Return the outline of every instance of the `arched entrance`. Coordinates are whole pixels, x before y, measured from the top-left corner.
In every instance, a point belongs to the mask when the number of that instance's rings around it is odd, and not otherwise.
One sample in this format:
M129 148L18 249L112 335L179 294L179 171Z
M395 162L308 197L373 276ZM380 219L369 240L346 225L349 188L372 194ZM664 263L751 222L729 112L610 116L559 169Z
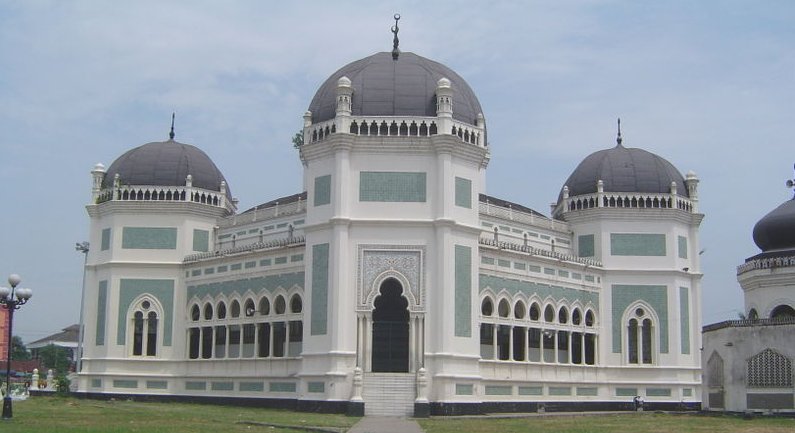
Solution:
M403 288L399 281L393 278L389 278L382 283L379 290L379 295L374 302L374 309L372 315L372 372L409 372L409 322L408 301L402 296Z

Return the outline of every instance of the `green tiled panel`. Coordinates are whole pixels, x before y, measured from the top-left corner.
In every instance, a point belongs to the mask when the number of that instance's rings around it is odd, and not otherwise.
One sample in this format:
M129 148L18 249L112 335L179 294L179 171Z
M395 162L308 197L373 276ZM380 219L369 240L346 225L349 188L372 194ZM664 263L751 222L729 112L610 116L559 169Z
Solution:
M571 395L572 389L571 391L571 387L564 387L550 386L549 389L549 395L554 396L567 396Z
M646 388L646 396L651 397L670 397L672 393L671 389L669 388Z
M298 254L290 256L290 262L298 262L303 261L304 256L302 255L304 254Z
M294 286L303 287L304 283L304 272L298 272L294 273L289 273L259 277L247 278L205 284L191 285L187 287L187 297L188 303L194 296L202 298L209 296L214 298L219 295L224 295L228 297L234 293L241 295L248 290L257 293L262 290L272 293L279 288L288 290Z
M283 264L287 263L287 257L285 256L283 257L279 257L275 258L274 263L275 264Z
M500 259L499 258L497 263L499 267L510 267L510 263L512 263L508 260Z
M262 261L261 259L259 264L261 267L270 266L271 266L272 262L271 259L263 259Z
M235 264L230 265L230 271L242 270L242 263L237 263Z
M244 392L264 392L264 382L239 382L239 391Z
M195 269L191 271L191 276L197 276L201 275L201 270L199 269Z
M521 293L527 296L536 294L542 299L549 297L556 299L566 299L570 302L577 300L584 304L591 303L594 310L598 310L599 302L599 294L585 290L549 285L533 282L507 278L485 274L479 274L479 289L482 291L490 287L494 292L498 292L504 289L511 295Z
M256 261L248 261L250 262L245 262L244 267L246 269L250 269L256 267Z
M206 268L204 269L204 273L205 275L214 274L215 272L215 268Z
M163 321L163 331L162 341L164 346L171 346L173 318L174 281L163 279L121 279L120 282L117 331L117 345L124 345L126 336L127 310L134 299L143 294L148 294L155 298L159 301L163 308L164 317L158 319Z
M472 190L472 184L471 180L463 178L457 177L455 179L455 205L466 208L471 208Z
M680 329L681 351L682 354L690 354L690 328L689 319L690 315L689 310L689 290L685 287L680 287Z
M473 385L471 384L456 384L455 387L455 391L456 395L473 395L474 390L473 389Z
M537 265L528 265L528 270L539 273L541 272L541 267Z
M325 383L323 382L308 382L307 385L307 391L310 393L321 393L325 392Z
M685 397L691 397L693 394L693 389L691 388L684 388L682 391L682 395Z
M616 396L629 397L639 396L638 392L637 388L616 388L615 393Z
M314 245L312 249L312 265L311 308L310 331L311 335L326 335L327 331L328 298L329 258L329 243Z
M548 275L554 275L556 274L555 269L549 268L544 268L544 273Z
M200 381L187 381L185 384L185 389L188 390L202 390L202 391L206 390L206 382Z
M297 226L305 224L305 220L303 219L299 219L301 220L295 220L293 223L294 226Z
M578 236L578 255L581 257L594 257L595 251L594 234L584 235Z
M205 230L193 229L193 251L202 252L207 252L209 249L209 231Z
M217 266L217 272L220 273L227 272L228 270L228 265Z
M598 388L594 387L577 387L576 390L576 395L581 396L597 396L598 394Z
M151 389L167 389L168 387L168 382L164 380L160 381L146 381L146 388Z
M558 276L566 278L570 277L569 276L569 272L567 271L559 270L558 272Z
M94 388L101 388L102 386L102 380L100 379L91 379L91 387Z
M580 280L582 279L582 275L579 273L572 273L571 276L572 279Z
M683 259L687 259L688 258L688 254L687 253L688 247L687 238L683 236L678 236L678 257Z
M594 276L590 275L586 275L584 279L589 282L593 282L595 281Z
M543 395L543 387L541 386L519 386L518 389L518 394L521 395Z
M527 268L525 263L518 262L514 262L514 268L520 270L526 270L526 268Z
M668 312L667 293L666 286L652 285L612 285L612 329L613 333L612 337L612 349L613 353L620 353L622 349L622 334L625 324L621 323L621 319L624 312L629 305L637 301L644 301L652 307L655 311L660 320L660 324L654 324L659 328L660 342L660 353L668 353Z
M611 255L618 256L666 256L665 234L627 233L611 233L610 237L611 241Z
M296 384L292 382L269 382L269 392L285 392L292 393L296 392Z
M97 301L96 330L95 337L97 346L101 346L105 344L106 321L107 307L107 290L108 282L104 280L99 282Z
M455 336L460 337L471 337L471 304L472 280L471 276L472 272L472 251L470 247L459 245L455 245L455 324Z
M512 386L494 385L485 385L485 395L512 395Z
M283 228L288 226L288 223L286 222L282 223L280 223L276 225L276 228Z
M495 260L494 258L482 256L481 259L481 263L484 264L493 265L495 264Z
M223 381L225 382L211 382L211 390L214 391L233 391L234 389L234 383L230 381L229 382Z
M360 189L359 200L365 202L426 202L426 173L422 172L360 172Z
M127 249L176 249L177 237L177 229L169 227L123 227L122 234L122 248Z
M102 230L101 235L101 251L109 250L110 248L111 232L111 228L107 228Z
M331 198L331 175L326 175L324 176L320 176L315 178L314 183L314 206L318 206L330 204Z
M113 380L113 387L116 388L137 388L139 383L135 380Z

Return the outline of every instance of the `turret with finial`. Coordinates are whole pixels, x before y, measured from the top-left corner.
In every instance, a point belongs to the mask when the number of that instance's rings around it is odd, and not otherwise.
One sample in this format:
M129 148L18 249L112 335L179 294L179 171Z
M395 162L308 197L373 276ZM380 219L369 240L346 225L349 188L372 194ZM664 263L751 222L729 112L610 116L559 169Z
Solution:
M172 112L172 118L171 127L169 135L169 139L172 140L174 140L175 136L174 126L175 118L175 112Z
M617 120L617 137L616 142L617 140L617 146L622 146L621 123L619 117Z
M393 60L397 61L400 53L399 47L398 30L399 32L398 22L400 18L400 14L395 14L394 17L395 21L395 25L393 26L391 30L394 35L393 40L393 45L392 56Z

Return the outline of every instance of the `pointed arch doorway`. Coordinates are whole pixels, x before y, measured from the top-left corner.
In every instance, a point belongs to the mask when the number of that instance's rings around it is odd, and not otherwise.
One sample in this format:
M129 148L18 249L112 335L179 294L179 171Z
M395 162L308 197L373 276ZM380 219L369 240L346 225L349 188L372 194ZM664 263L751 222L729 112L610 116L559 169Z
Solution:
M408 301L403 295L403 287L397 279L389 278L383 281L379 289L379 293L374 302L374 309L372 313L372 345L371 372L389 372L404 373L409 372L410 336Z

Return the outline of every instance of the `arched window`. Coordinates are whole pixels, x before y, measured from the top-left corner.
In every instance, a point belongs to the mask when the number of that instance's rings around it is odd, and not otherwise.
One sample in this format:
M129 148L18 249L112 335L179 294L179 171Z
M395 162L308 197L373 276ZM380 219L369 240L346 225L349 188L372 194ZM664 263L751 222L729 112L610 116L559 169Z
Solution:
M192 309L191 310L191 320L194 321L198 321L200 318L200 309L198 305L193 305Z
M747 318L750 320L758 320L758 314L756 309L755 308L751 308L748 313L748 314Z
M236 300L234 300L231 305L231 317L236 318L240 316L240 303Z
M159 324L158 316L159 310L152 300L145 297L133 303L130 312L131 322L129 327L130 333L131 354L134 356L142 356L153 357L157 355Z
M484 316L491 316L493 313L493 303L491 299L492 298L487 297L482 301L481 308L481 314Z
M204 308L204 319L207 320L212 320L213 316L213 308L211 304L207 303Z
M219 302L217 308L217 318L220 319L225 319L226 317L226 306L224 302Z
M506 299L502 299L499 303L498 309L498 313L500 317L508 317L510 313L511 309L509 304L507 300Z
M268 298L266 297L262 297L259 303L259 311L260 315L269 315L270 313L270 303Z
M771 311L770 318L773 319L795 319L795 309L788 305L784 304L776 307Z
M547 305L545 309L544 316L544 320L547 322L553 322L555 317L555 314L554 309L551 305Z
M560 324L567 324L568 322L568 311L565 307L561 307L558 314L558 320Z
M627 323L627 346L628 362L631 364L653 364L654 350L653 343L654 329L653 322L650 314L645 307L637 306L633 310Z
M529 315L531 320L538 321L540 317L540 308L538 304L537 303L533 303L530 308Z
M284 314L286 306L285 301L283 296L279 295L276 299L274 303L274 306L275 314Z
M296 294L291 297L290 304L290 312L293 313L301 313L302 311L302 302L301 297L297 294Z
M578 307L573 310L572 317L572 324L575 325L581 325L581 313Z
M246 317L250 317L253 316L256 310L253 299L248 298L250 299L247 299L244 305L244 313Z
M521 319L525 318L526 313L525 304L521 301L519 301L515 304L514 309L514 317L517 319Z
M585 326L590 327L594 326L595 321L595 317L593 312L589 309L586 313L585 318Z

